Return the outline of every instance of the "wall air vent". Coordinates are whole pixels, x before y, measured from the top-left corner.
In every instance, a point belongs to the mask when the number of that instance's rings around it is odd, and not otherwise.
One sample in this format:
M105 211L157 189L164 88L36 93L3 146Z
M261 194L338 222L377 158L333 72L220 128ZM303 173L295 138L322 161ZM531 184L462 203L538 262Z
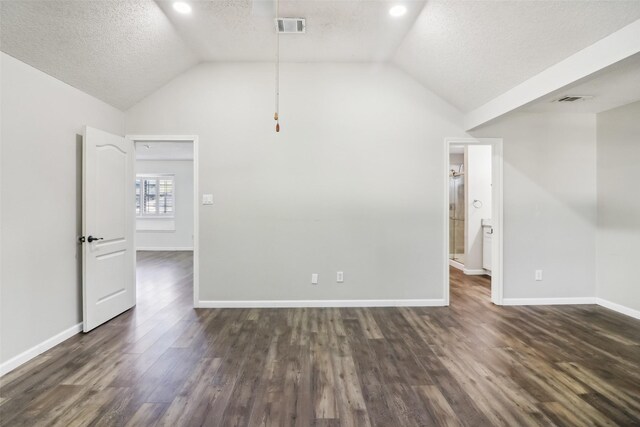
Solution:
M593 98L593 96L581 95L567 95L553 101L554 102L564 103L573 102L583 101L588 100Z
M276 28L279 33L284 34L301 34L305 33L306 29L306 20L303 18L278 18L276 21Z

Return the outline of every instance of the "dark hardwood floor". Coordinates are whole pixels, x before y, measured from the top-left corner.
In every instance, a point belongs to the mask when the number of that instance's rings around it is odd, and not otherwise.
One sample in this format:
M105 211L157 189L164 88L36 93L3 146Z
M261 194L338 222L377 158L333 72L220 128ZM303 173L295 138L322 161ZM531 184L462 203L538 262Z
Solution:
M499 307L490 304L487 279L463 275L452 269L451 306L434 308L192 309L191 253L176 253L139 253L138 306L88 334L79 334L3 377L0 396L0 423L4 426L75 425L266 426L442 426L615 425L640 425L640 321L595 306Z

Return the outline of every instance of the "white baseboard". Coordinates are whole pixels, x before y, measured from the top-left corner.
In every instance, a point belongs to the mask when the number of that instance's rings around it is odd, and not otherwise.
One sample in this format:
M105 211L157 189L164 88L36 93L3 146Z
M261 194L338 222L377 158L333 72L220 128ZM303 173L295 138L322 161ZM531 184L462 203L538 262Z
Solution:
M399 300L256 300L226 301L198 301L198 308L293 308L316 307L418 307L445 306L445 299L401 299Z
M567 298L503 298L503 305L573 305L596 304L596 297L569 297Z
M449 265L459 270L464 270L464 265L461 263L457 261L450 259L449 260Z
M522 305L571 305L596 304L628 316L638 319L640 319L640 310L636 310L610 301L595 297L579 297L575 298L503 298L503 305L507 306Z
M139 247L135 249L138 251L192 251L195 249L192 247Z
M33 347L14 357L1 364L0 365L0 376L2 376L39 355L64 341L82 331L83 324L79 323L63 331Z
M488 273L483 269L471 269L463 268L463 273L466 275L485 275Z
M601 306L637 319L640 319L640 310L636 310L610 301L599 298L596 298L596 303Z

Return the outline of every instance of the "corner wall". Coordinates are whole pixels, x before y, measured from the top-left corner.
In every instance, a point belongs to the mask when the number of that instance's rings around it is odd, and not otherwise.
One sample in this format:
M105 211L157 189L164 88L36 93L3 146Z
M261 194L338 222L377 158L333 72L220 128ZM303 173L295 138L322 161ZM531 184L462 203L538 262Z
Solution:
M82 320L81 307L81 254L77 239L81 231L81 137L83 126L88 125L122 135L124 128L124 113L70 86L5 54L0 53L1 89L2 138L1 190L2 200L0 297L0 365L30 350L31 358L42 345L74 331Z
M632 104L601 113L597 115L597 151L598 227L597 262L597 295L603 305L640 317L640 279L638 273L638 256L640 246L640 101Z
M499 137L504 139L504 292L505 304L531 304L595 302L596 196L596 117L592 114L555 114L515 113L471 133L476 137ZM543 281L535 281L535 272L543 269Z

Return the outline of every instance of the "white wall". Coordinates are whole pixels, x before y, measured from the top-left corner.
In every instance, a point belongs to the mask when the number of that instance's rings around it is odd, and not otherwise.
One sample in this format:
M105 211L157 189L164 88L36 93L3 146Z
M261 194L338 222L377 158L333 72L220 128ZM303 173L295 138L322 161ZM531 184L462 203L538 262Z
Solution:
M284 64L281 75L281 134L273 132L274 77L272 64L204 64L179 77L127 112L127 134L198 134L200 139L200 191L214 194L214 206L200 206L200 298L204 300L399 299L443 299L442 208L444 137L464 135L458 113L395 67L384 65L344 64ZM336 284L335 275L338 270L345 272L345 284ZM320 273L320 284L310 285L311 273Z
M2 224L2 250L0 336L1 340L0 361L4 362L82 321L81 315L80 248L77 239L81 231L81 135L83 126L88 125L118 134L124 134L124 113L11 57L2 53L0 57L1 63L2 162L1 166Z
M504 298L564 298L595 297L596 185L596 117L590 114L537 114L517 113L501 119L474 132L475 137L504 137ZM535 269L543 269L543 281L534 281Z
M637 266L640 243L640 101L632 104L602 113L597 115L597 151L598 155L597 174L598 198L597 293L599 298L639 311L640 307L640 279Z
M492 195L492 149L490 145L466 145L465 150L465 236L465 247L464 270L469 273L483 272L483 236L482 219L491 219ZM480 203L473 203L476 199Z
M193 220L193 161L177 160L136 160L136 174L174 174L175 196L175 216L171 218L137 219L138 226L143 222L162 223L169 223L173 225L171 230L161 231L141 230L137 226L136 239L136 246L138 250L193 250L193 231L194 227Z

